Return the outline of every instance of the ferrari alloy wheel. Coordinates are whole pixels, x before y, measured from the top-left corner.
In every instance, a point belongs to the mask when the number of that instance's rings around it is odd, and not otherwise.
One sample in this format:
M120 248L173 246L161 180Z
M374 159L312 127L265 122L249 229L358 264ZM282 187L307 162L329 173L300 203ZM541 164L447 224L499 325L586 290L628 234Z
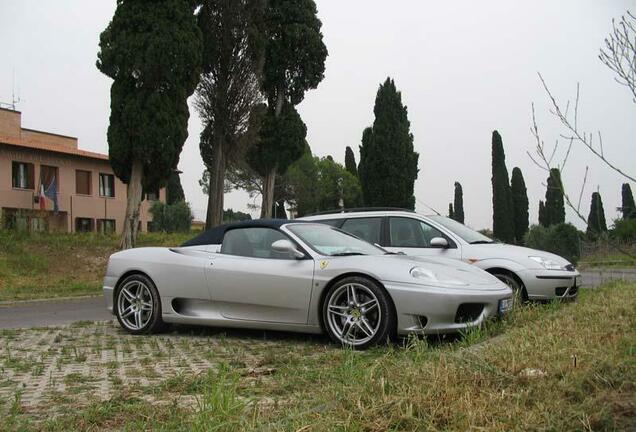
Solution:
M323 307L323 321L327 331L333 340L344 345L353 347L364 348L388 338L395 327L393 314L388 295L373 281L359 277L348 277L333 285L327 294Z
M120 283L116 293L115 302L116 316L121 326L130 333L134 334L151 333L159 330L163 325L161 318L161 305L157 289L149 278L140 274L136 274L128 277Z

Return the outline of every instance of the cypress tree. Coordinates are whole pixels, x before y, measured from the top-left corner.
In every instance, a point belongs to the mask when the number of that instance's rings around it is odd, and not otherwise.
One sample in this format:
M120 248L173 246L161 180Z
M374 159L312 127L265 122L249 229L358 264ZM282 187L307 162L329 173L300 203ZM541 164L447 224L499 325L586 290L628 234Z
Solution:
M345 152L345 166L346 170L356 177L358 176L357 167L355 159L355 156L351 148L352 147L347 146Z
M173 204L180 201L185 201L185 197L183 189L180 180L179 171L173 171L168 181L166 188L166 202L168 205Z
M563 189L561 181L560 171L556 168L551 168L547 183L547 188L545 198L546 198L545 205L546 217L548 225L555 225L565 222L565 210L563 193Z
M588 217L588 224L586 232L588 236L595 237L600 234L607 232L607 228L603 205L601 196L599 192L594 192L592 195L590 210Z
M380 85L376 96L374 109L375 119L372 127L364 130L362 142L360 149L360 164L358 172L366 205L373 206L390 206L411 209L415 208L414 183L418 174L418 153L413 150L413 136L410 131L407 109L402 102L401 94L397 89L394 82L391 78L387 78L385 82Z
M121 244L122 249L134 247L137 235L141 201L143 190L155 190L165 185L171 173L177 166L183 145L188 135L187 125L189 116L187 100L194 91L199 80L201 65L202 37L194 13L197 4L189 0L170 0L144 1L118 0L114 15L108 26L100 35L97 68L113 80L110 93L111 109L107 138L109 149L109 160L114 172L127 186L127 204Z
M511 183L511 189L513 204L514 215L515 237L517 244L522 244L525 235L529 228L529 203L527 195L527 190L521 169L516 167L512 170Z
M540 225L545 227L549 227L549 222L547 218L547 214L544 203L541 199L539 202L538 219Z
M463 192L461 184L459 182L455 182L454 185L454 215L453 219L463 224L464 222L463 196Z
M448 216L449 218L454 220L455 218L454 214L453 203L449 203L448 210Z
M622 184L622 211L623 219L632 219L636 218L636 206L630 185L627 183Z
M502 139L499 133L495 130L492 135L492 178L491 178L493 193L493 233L494 237L504 242L513 243L515 239L512 196L507 169L505 163L505 156Z

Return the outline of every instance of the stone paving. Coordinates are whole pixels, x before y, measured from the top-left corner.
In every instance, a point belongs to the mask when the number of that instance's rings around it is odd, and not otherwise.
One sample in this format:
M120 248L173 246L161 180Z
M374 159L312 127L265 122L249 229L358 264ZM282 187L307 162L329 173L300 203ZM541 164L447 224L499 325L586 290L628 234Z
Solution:
M263 340L263 333L254 333L249 337L227 337L222 333L212 333L207 330L147 336L132 336L123 332L115 322L98 322L52 328L0 331L0 416L17 405L22 412L40 417L82 406L94 401L109 399L117 391L125 388L145 399L152 398L153 391L143 391L160 384L171 378L194 376L217 369L221 362L242 369L247 377L270 373L263 361L266 356L283 355L298 348L298 340L291 336L285 340ZM194 397L190 397L190 403L196 404Z

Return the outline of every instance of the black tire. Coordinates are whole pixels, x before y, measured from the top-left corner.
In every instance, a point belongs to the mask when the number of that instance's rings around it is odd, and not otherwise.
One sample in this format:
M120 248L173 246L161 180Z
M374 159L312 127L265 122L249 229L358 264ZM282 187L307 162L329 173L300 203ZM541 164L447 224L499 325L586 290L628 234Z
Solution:
M324 328L331 339L336 343L354 348L365 349L373 345L387 342L395 334L396 326L396 319L390 297L379 284L369 278L354 276L341 279L331 286L324 298L322 306L322 317ZM351 288L358 301L353 305L347 304ZM369 337L369 330L373 330L372 335ZM377 309L373 304L374 299L377 304ZM359 333L362 337L356 338Z
M119 283L115 292L113 300L113 307L118 321L121 327L129 333L134 335L155 333L163 331L168 326L162 321L161 310L161 303L160 296L156 287L152 280L144 274L134 274L127 277ZM127 315L129 315L131 306L134 310L137 302L143 305L152 305L152 310L140 310L140 320L141 326L136 326ZM144 286L143 295L139 296L140 300L130 299L129 294L134 294L131 287ZM139 309L144 308L141 305ZM136 315L135 311L132 315Z
M519 306L528 302L528 297L527 292L524 286L514 277L510 274L503 272L493 272L492 274L500 280L511 288L513 292L513 307Z

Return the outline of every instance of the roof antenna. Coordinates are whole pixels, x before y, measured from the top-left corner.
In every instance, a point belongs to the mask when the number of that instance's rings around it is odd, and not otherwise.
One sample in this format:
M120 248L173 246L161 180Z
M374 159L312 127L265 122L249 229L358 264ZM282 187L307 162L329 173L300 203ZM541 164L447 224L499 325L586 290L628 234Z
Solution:
M432 207L428 205L419 199L417 197L416 200L419 204L421 204L430 210L431 210L439 216L442 216L437 210Z
M6 108L10 109L14 111L16 110L16 105L20 102L20 98L18 95L16 98L15 83L15 67L12 72L12 99L10 103L0 102L0 108Z
M11 107L12 105L12 110L16 111L16 104L20 102L20 99L19 94L17 98L16 99L15 84L15 68L13 68L12 75L12 82L13 80L12 87L12 100Z

